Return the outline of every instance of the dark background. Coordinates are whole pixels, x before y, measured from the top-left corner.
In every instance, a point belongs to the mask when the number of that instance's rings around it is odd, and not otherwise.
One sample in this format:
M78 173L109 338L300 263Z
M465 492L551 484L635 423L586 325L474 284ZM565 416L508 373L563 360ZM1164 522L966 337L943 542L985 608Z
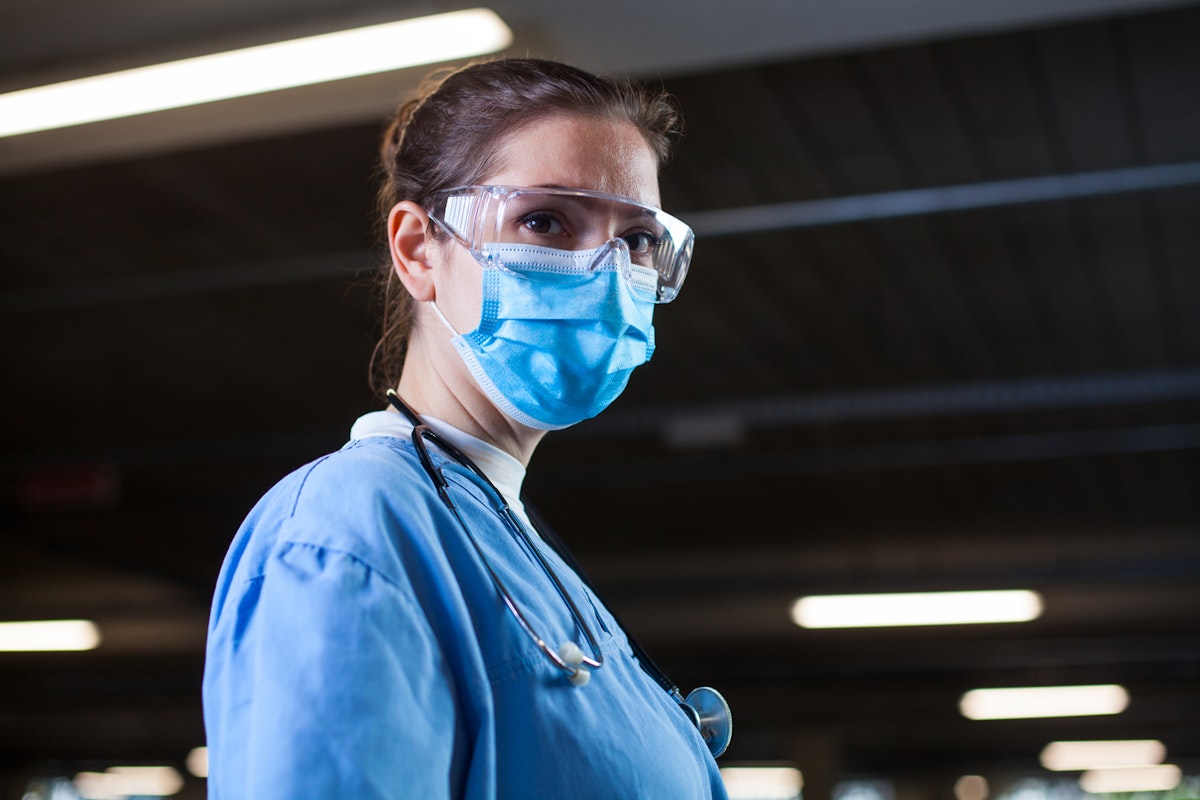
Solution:
M1044 777L1036 756L1051 739L1160 738L1186 774L1200 773L1200 315L1200 5L1141 2L686 3L555 4L514 0L493 5L518 34L513 48L660 82L679 99L689 128L662 180L664 206L697 227L694 267L678 302L658 309L658 352L606 415L545 440L526 485L629 626L680 685L717 685L736 711L736 738L723 763L792 762L804 769L811 799L845 778L886 778L900 797L947 798L959 774L984 774L998 792L1020 777ZM342 443L355 416L382 405L366 388L374 314L361 280L375 263L372 164L381 119L420 71L0 141L0 619L95 618L106 636L99 650L69 654L0 654L0 798L19 797L27 779L131 763L176 764L203 741L199 691L208 603L225 547L249 505L285 472ZM0 10L0 90L381 18L451 9L450 3L6 2ZM806 632L788 622L789 601L807 593L1028 587L1045 595L1046 614L1032 624L883 631ZM1114 682L1127 686L1132 703L1117 717L972 723L957 713L957 698L971 687ZM891 216L896 191L964 187L953 195L917 191L918 212ZM790 203L777 226L746 207ZM1086 181L1012 185L1014 179L1083 175Z

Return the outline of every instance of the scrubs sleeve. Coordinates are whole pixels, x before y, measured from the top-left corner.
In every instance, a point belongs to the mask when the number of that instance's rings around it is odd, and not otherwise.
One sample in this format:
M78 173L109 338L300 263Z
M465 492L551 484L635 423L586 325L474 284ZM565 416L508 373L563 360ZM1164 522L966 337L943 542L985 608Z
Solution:
M241 655L253 667L240 673L252 685L242 696L252 698L240 737L246 746L238 779L246 783L230 797L345 798L446 798L458 793L453 775L461 772L461 746L454 740L458 713L451 676L427 620L410 591L385 577L352 554L320 545L280 541L263 569L245 588L239 604L247 610L255 633L241 642L253 651Z

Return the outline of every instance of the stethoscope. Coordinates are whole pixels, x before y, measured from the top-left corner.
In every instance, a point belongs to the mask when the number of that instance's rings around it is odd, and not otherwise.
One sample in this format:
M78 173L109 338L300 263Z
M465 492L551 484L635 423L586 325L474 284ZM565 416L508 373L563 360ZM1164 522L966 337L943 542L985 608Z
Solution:
M435 486L441 500L457 521L488 573L505 605L521 627L556 667L565 672L572 686L581 687L589 683L591 670L603 667L604 659L593 631L553 568L543 556L506 500L478 465L458 448L434 431L390 389L388 401L413 424L412 441L422 466ZM490 489L500 506L500 513L506 525L528 551L532 553L566 605L587 643L591 655L585 654L578 644L567 641L555 650L538 634L489 562L449 494L449 483L429 454L427 442L434 444L449 458L478 478ZM652 660L627 629L626 637L641 667L665 690L697 728L714 758L724 753L732 738L732 716L728 705L720 693L709 687L699 687L684 698L680 690ZM541 537L595 594L595 588L557 534L537 516L535 509L526 509L531 521Z

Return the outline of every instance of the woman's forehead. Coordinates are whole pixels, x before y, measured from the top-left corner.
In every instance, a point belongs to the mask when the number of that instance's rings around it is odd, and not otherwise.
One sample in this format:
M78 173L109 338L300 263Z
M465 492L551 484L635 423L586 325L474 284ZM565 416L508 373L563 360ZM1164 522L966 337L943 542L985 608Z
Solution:
M497 151L496 168L483 179L482 183L534 187L584 189L629 197L657 206L659 202L656 156L639 130L631 122L577 114L558 114L537 119L519 127L503 139Z

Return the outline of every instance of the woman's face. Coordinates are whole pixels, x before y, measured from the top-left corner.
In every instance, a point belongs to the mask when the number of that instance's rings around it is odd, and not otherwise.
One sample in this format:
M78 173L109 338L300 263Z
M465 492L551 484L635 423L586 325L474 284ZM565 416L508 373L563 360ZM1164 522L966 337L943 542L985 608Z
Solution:
M633 123L565 113L535 120L519 128L503 140L498 150L497 169L479 183L505 186L585 189L630 197L655 206L659 205L656 158L645 140ZM467 250L451 239L441 244L442 266L435 278L437 306L459 333L474 330L479 320L481 300L480 266Z

